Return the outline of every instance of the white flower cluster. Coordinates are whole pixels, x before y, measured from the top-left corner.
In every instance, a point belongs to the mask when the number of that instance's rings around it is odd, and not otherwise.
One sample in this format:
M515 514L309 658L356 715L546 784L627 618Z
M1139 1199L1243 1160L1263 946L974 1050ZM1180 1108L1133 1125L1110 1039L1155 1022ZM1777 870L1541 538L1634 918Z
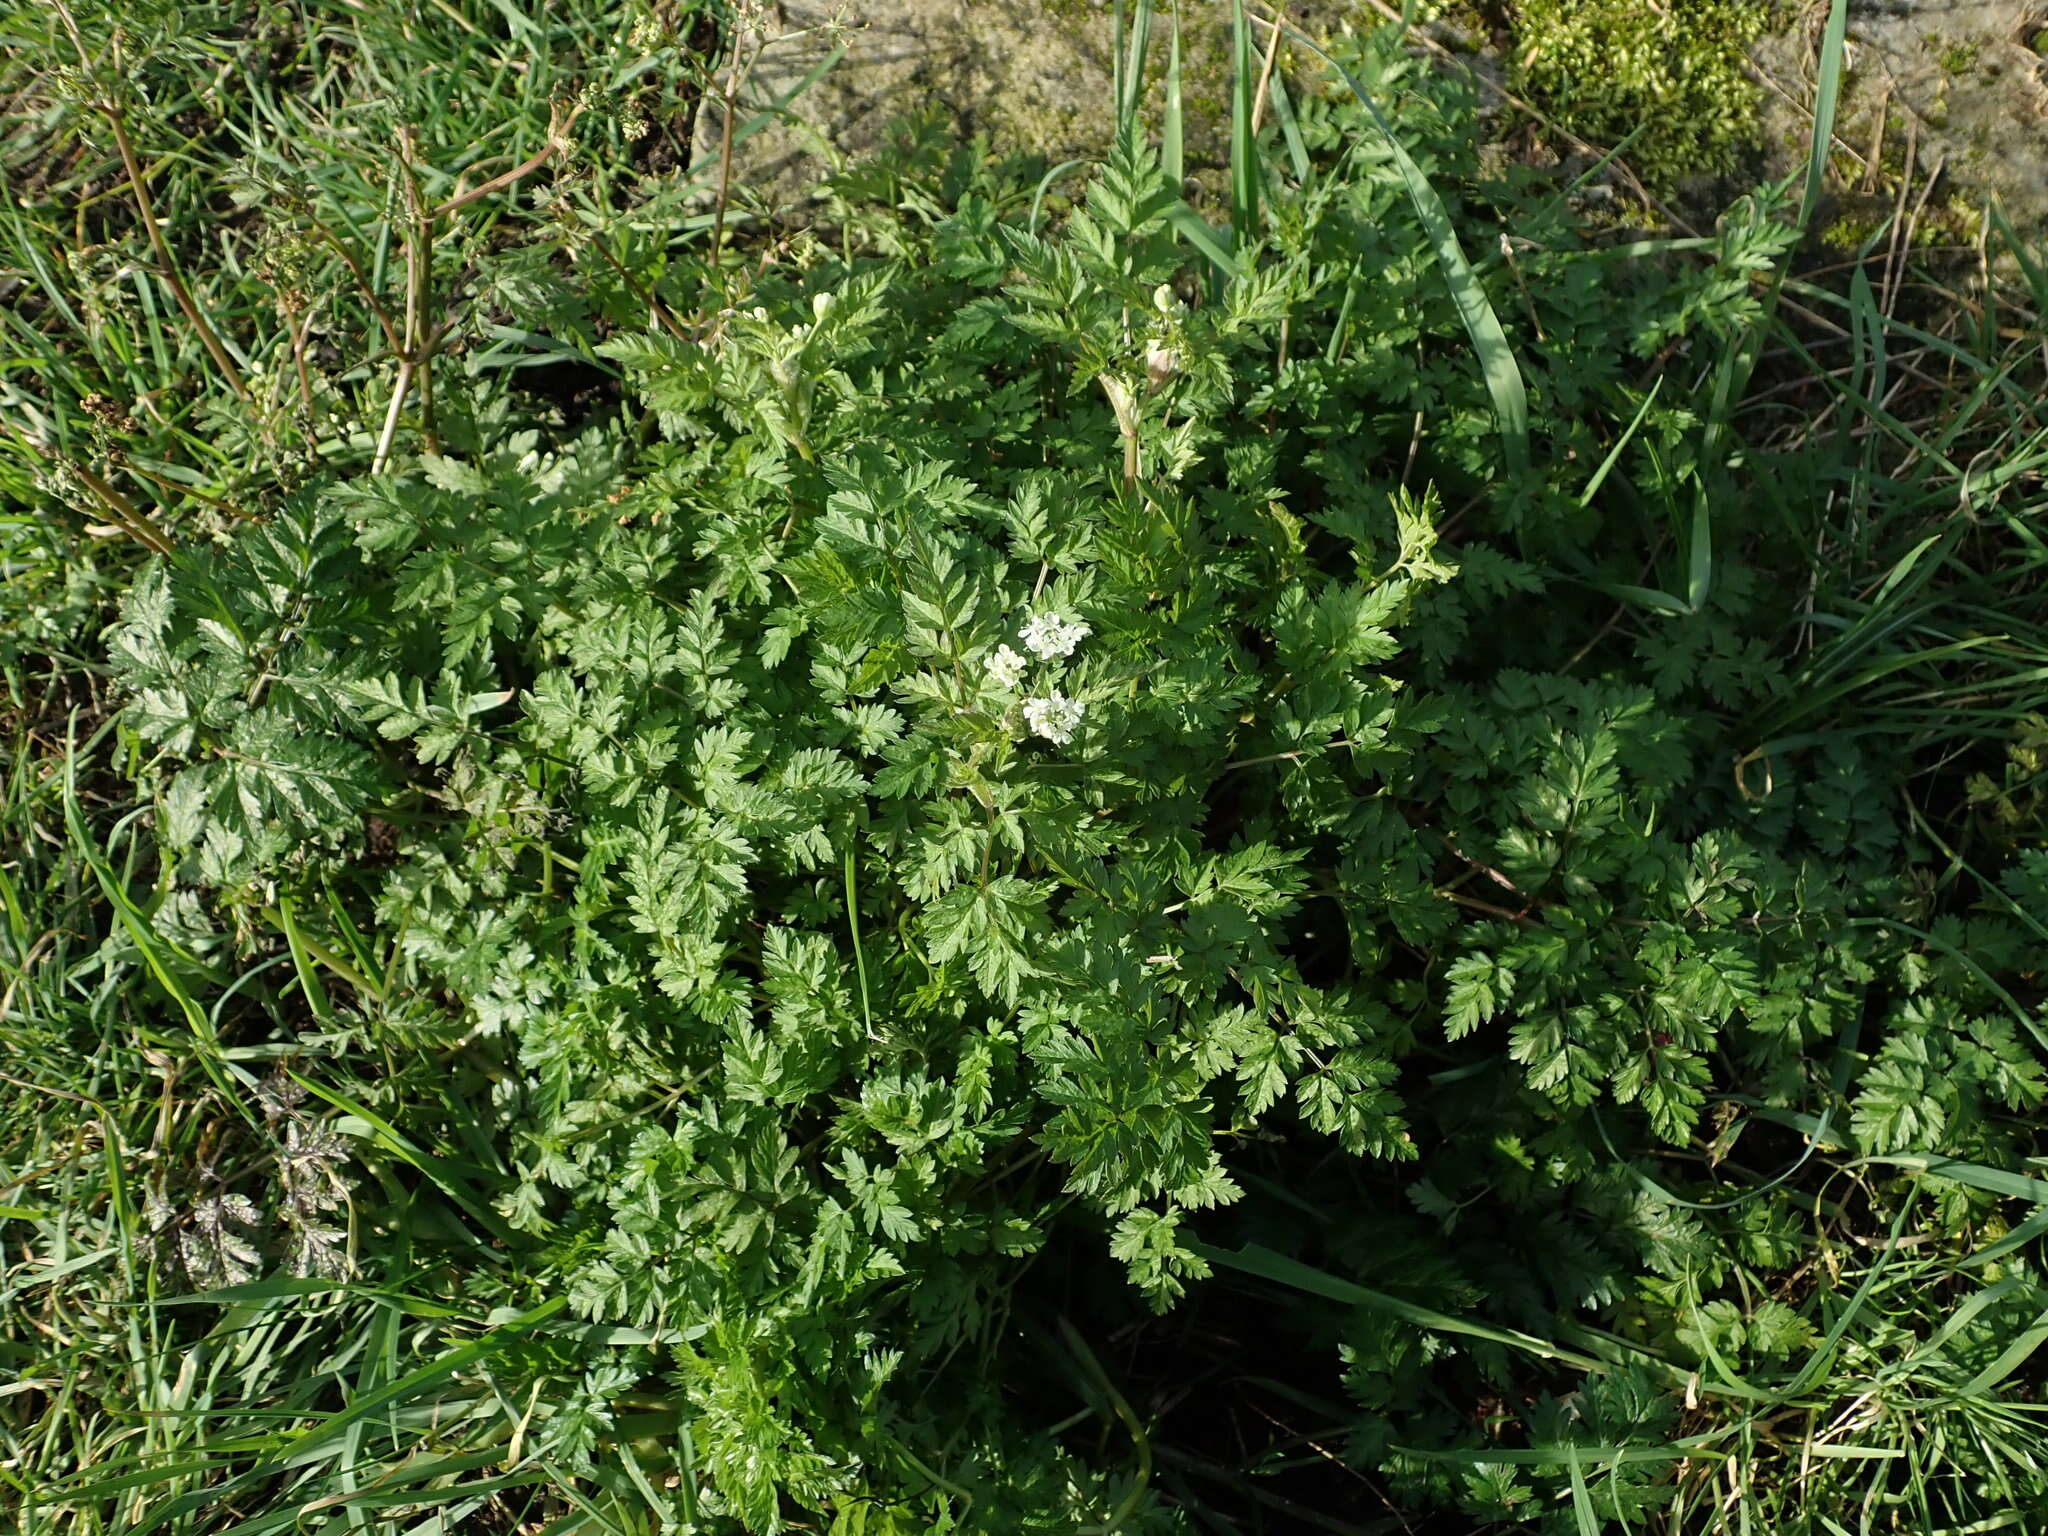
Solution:
M998 686L1007 689L1014 689L1021 680L1028 665L1027 659L1015 651L1008 644L1002 644L987 660L987 670Z
M1064 658L1072 655L1079 643L1092 632L1085 622L1064 620L1056 613L1049 612L1033 618L1021 631L1020 638L1027 649L1042 659Z
M1085 714L1085 704L1054 689L1025 699L1021 708L1027 729L1058 746L1070 743ZM1020 631L1019 638L1026 651L1043 662L1069 658L1092 630L1086 623L1050 612L1033 617ZM1009 691L1020 687L1031 664L1030 658L1004 643L990 654L985 663L989 677L999 687Z
M1083 703L1054 690L1045 696L1026 699L1023 708L1025 720L1032 731L1056 745L1064 745L1070 742L1085 713Z

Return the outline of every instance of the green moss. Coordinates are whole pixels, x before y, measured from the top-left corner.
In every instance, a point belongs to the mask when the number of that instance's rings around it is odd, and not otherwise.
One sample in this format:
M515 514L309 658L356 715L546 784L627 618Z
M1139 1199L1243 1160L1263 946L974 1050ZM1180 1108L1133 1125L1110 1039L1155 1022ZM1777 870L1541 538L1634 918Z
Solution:
M1897 200L1893 195L1880 193L1845 196L1834 216L1820 232L1823 246L1844 255L1854 254L1884 231L1879 250L1889 239L1888 223L1898 215ZM1977 237L1981 215L1974 206L1959 196L1936 200L1921 208L1911 227L1910 246L1915 249L1972 244Z
M1957 40L1939 49L1936 55L1937 62L1944 72L1953 76L1961 76L1972 70L1977 63L1981 52L1980 46L1974 41Z
M1852 253L1862 248L1882 226L1884 213L1866 207L1841 212L1825 226L1821 233L1822 243L1829 249L1844 253Z
M1692 175L1725 173L1756 135L1759 91L1743 67L1747 48L1774 18L1773 0L1700 0L1654 8L1635 0L1517 0L1511 67L1515 83L1571 131L1594 142L1613 143L1641 129L1629 154L1630 164L1650 183L1669 185Z

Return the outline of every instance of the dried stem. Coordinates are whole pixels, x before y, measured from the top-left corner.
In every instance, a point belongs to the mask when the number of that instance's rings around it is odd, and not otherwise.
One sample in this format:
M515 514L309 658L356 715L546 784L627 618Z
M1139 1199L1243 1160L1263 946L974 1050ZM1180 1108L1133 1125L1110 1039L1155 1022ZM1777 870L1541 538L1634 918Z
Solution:
M147 189L144 173L125 129L123 114L116 103L107 100L99 104L109 123L148 239L157 259L160 275L218 369L238 397L247 400L247 391L238 366L200 310L183 281L158 222Z
M725 221L729 202L734 143L734 128L739 92L750 67L745 60L744 28L735 36L733 56L721 98L720 166L708 267L715 277L723 244Z
M430 218L436 220L469 204L515 184L543 166L552 158L568 147L568 131L581 114L582 107L557 104L553 110L546 143L533 155L517 166L471 189L445 201L432 209Z
M172 542L155 523L114 486L82 465L59 457L47 450L32 437L24 433L10 431L8 435L26 448L31 455L49 465L69 470L104 506L125 531L156 553L168 555L173 551Z
M156 553L166 555L172 553L173 545L167 536L117 488L81 465L73 464L71 468L81 481L109 510L128 533Z
M401 183L412 225L405 249L407 284L404 326L406 345L403 359L416 370L420 407L420 424L422 441L429 452L439 451L432 409L432 346L424 331L430 295L435 221L437 210L429 210L422 194L416 168L416 140L409 126L399 133Z
M403 404L410 387L415 365L410 358L401 358L399 369L370 469L371 475L380 474L389 460Z
M338 250L368 297L400 366L371 466L371 474L380 473L389 462L404 402L417 381L421 410L421 438L427 452L439 451L434 423L431 362L451 327L447 324L429 327L427 314L431 298L432 258L437 222L445 215L513 185L567 149L569 130L581 113L581 106L557 102L552 111L547 144L520 165L440 204L429 206L424 199L417 174L416 138L409 127L399 133L401 186L410 220L405 249L406 287L403 317L396 327L377 303L358 265L332 233L321 231Z
M660 327L679 340L689 340L689 335L669 313L651 290L642 286L622 263L609 252L601 237L590 241L589 246L599 254L628 288L648 309L651 317Z
M306 357L308 331L310 320L309 313L303 310L290 317L292 355L307 427L310 434L315 412L315 399Z
M127 463L123 466L131 474L149 482L168 494L189 496L237 518L247 519L249 513L232 503L208 494L188 485L180 485L134 463Z
M404 343L390 317L382 305L354 253L326 226L315 220L312 227L335 251L348 269L361 295L372 312L385 336L387 344L394 355L404 352Z

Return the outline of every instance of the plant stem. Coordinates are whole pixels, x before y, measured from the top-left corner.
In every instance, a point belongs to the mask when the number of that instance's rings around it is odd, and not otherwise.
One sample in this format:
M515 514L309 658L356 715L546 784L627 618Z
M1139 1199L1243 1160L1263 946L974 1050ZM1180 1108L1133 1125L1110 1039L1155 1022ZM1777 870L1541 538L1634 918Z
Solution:
M370 470L371 475L381 473L389 459L403 403L410 386L415 365L410 358L402 358Z
M94 495L102 501L130 534L156 553L168 555L174 548L167 536L117 488L81 465L72 464L72 470Z
M438 205L431 210L431 218L437 219L495 192L510 187L547 163L562 147L568 127L580 112L572 110L550 126L548 142L538 151L516 167Z
M118 106L110 101L100 105L109 122L143 224L159 265L160 273L178 305L213 360L215 366L240 399L249 398L238 366L198 307L184 283L157 220L140 164L125 129L124 119Z

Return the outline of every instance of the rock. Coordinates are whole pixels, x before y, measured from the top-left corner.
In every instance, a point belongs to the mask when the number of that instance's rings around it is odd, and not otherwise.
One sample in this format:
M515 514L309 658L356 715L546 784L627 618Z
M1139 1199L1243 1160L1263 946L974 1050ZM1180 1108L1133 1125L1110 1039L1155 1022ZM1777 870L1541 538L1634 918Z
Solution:
M1874 149L1877 162L1854 183L1869 193L1885 193L1904 179L1915 201L1938 163L1943 175L1927 206L1938 210L1954 197L1975 208L1994 196L2017 226L2038 233L2048 228L2048 12L2035 0L1850 0L1846 86L1836 129L1839 141L1868 163ZM1758 54L1760 66L1780 80L1811 79L1810 51L1817 42L1820 6L1810 27L1766 39ZM1810 124L1803 106L1777 98L1768 116L1771 129L1794 161L1803 161ZM1837 170L1851 158L1838 152Z
M983 136L995 152L1028 152L1053 162L1102 157L1114 135L1112 10L1105 0L740 0L747 57L736 124L789 97L789 111L734 147L731 181L735 204L793 213L814 198L821 174L859 161L882 147L893 124L925 116L956 142ZM2048 231L2048 9L2038 0L1850 0L1850 69L1836 134L1858 156L1878 146L1878 167L1863 179L1869 196L1888 202L1902 174L1915 196L1937 162L1943 178L1922 213L1939 220L1954 198L1967 207L1994 195L2023 230ZM1190 170L1197 175L1227 160L1231 8L1220 0L1184 0L1184 120ZM1780 175L1805 161L1813 51L1825 5L1816 0L1801 14L1807 24L1767 37L1754 50L1761 72L1784 84L1766 96L1767 166ZM1367 0L1298 0L1288 11L1309 32L1326 37L1333 28L1378 26L1386 13ZM691 155L708 188L716 186L725 124L715 98L699 115ZM1171 0L1159 0L1148 77L1148 121L1156 132ZM1460 54L1460 65L1497 75L1484 47ZM1858 206L1853 185L1841 206L1850 217L1880 216ZM841 47L844 55L806 88L801 83ZM1297 79L1307 61L1290 49Z
M1055 163L1072 158L1101 158L1114 133L1112 11L1102 0L866 0L857 7L828 0L756 1L749 32L755 61L742 88L738 123L790 92L840 46L845 56L790 103L794 121L762 129L734 150L733 181L745 196L788 209L810 196L820 171L861 157L881 146L892 123L931 113L960 140L983 134L997 152L1030 152ZM1230 8L1206 1L1185 6L1183 79L1184 125L1190 163L1222 158L1228 123ZM725 122L717 103L709 100L697 126L692 158L715 180ZM1171 26L1164 3L1154 21L1148 75L1154 128ZM1298 23L1313 26L1353 5L1291 6Z

